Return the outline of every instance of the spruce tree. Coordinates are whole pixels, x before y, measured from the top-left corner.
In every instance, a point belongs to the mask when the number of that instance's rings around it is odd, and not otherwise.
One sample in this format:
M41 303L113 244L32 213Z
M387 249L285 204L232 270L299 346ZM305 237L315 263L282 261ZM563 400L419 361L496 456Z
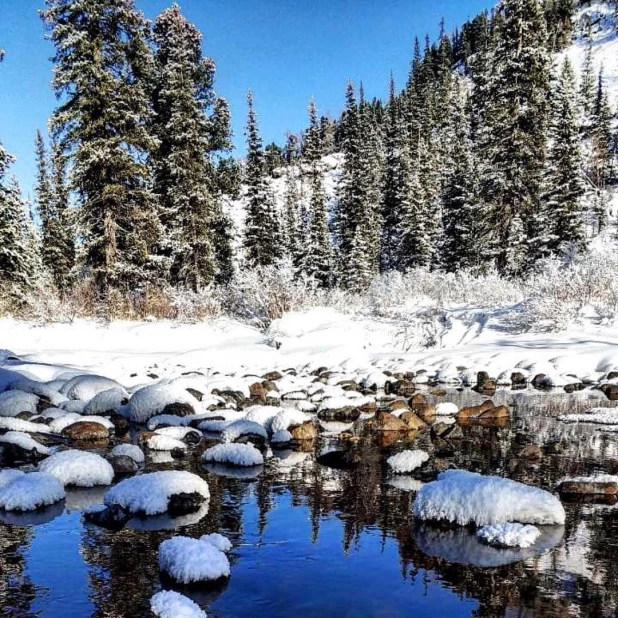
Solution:
M307 275L314 277L323 287L330 283L330 238L327 221L326 197L323 184L322 143L315 102L312 97L309 106L309 118L310 122L305 139L305 157L309 165L310 201L310 210L309 241L303 262L303 269Z
M492 238L489 246L500 271L505 274L521 274L524 263L508 249L512 243L520 241L522 225L526 239L538 224L537 216L540 210L546 152L550 66L544 16L538 0L501 0L496 11L494 45L483 76L476 84L483 87L482 99L487 103L482 115L479 139L479 160L482 164L480 176L480 186L486 214L485 224L491 232ZM543 249L534 246L535 253Z
M287 166L285 176L285 188L283 210L283 242L284 248L283 255L291 260L297 273L301 270L305 255L307 238L303 238L304 234L300 224L299 209L300 197L298 183L296 177L296 169L291 166Z
M139 289L147 279L152 265L152 253L159 231L146 157L154 145L146 126L149 116L148 82L152 72L152 54L147 42L148 24L131 0L46 0L46 9L41 13L55 47L53 87L61 103L52 116L52 124L59 146L71 161L71 187L76 191L79 210L80 235L85 264L90 270L100 293L105 296L112 287L127 291Z
M248 117L246 130L247 144L247 160L246 167L247 203L244 244L247 263L251 267L272 265L281 254L279 227L273 199L267 181L262 143L259 133L256 114L253 105L253 97L250 90L247 97L248 105Z
M572 66L567 58L563 64L554 96L550 131L551 145L548 156L548 193L545 201L548 212L548 219L552 225L549 249L553 254L572 246L581 251L585 246L585 234L581 201L585 191L577 109L575 78Z
M216 204L217 183L213 153L229 147L229 112L225 100L216 98L213 89L215 66L211 59L203 57L201 49L202 37L197 28L186 20L176 3L160 14L154 22L153 37L155 48L155 85L153 95L154 120L153 130L158 146L154 154L154 187L159 201L164 233L160 245L160 252L167 259L171 284L197 291L211 282L219 267L216 258L214 231L224 232L225 221L220 217L215 221L218 208Z
M613 137L612 126L613 116L604 86L603 73L602 68L598 75L596 94L591 121L590 134L592 149L592 155L590 165L590 170L593 181L597 188L603 188L610 179L612 172L612 145Z

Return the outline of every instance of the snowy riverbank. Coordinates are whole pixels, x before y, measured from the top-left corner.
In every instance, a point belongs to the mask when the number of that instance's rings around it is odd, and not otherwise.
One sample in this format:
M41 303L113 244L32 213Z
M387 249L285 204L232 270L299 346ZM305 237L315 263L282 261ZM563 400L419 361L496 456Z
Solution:
M618 371L618 328L614 326L588 326L554 334L508 331L497 316L479 311L452 310L442 318L433 348L421 348L418 324L358 317L323 308L287 314L264 331L241 322L225 318L198 324L176 324L168 322L115 322L108 325L82 320L69 324L36 325L9 319L0 319L0 346L6 350L0 364L40 380L53 380L66 369L76 368L108 376L130 386L149 380L147 373L168 377L190 370L231 373L261 372L292 367L326 367L364 375L374 370L413 371L425 370L427 378L446 383L476 383L476 372L487 371L490 376L510 384L511 373L518 372L529 378L542 373L547 376L547 385L559 386L576 382L593 383L607 381L609 372ZM6 360L12 353L24 361L16 367L15 362Z

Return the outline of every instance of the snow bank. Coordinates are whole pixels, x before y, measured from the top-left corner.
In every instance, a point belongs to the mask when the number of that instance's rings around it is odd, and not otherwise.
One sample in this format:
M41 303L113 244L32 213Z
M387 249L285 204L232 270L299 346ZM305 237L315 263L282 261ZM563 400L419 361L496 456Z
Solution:
M177 384L169 383L161 383L147 386L140 389L134 393L129 402L129 414L130 420L139 423L144 423L154 416L162 413L166 406L176 403L181 404L187 404L195 413L201 409L200 403L194 396Z
M406 450L392 456L387 459L387 463L394 473L401 474L412 472L419 467L429 459L429 454L422 450Z
M104 502L107 506L118 505L123 507L134 513L143 513L150 515L167 512L169 499L172 495L180 493L198 493L208 500L210 496L207 482L195 474L185 471L159 471L125 479L108 491L105 496Z
M514 522L537 524L564 524L565 512L561 503L554 495L541 489L499 477L482 475L461 470L450 470L440 474L437 480L423 486L417 495L413 507L415 516L421 519L432 520L446 520L463 526L473 523L479 526L501 523Z
M150 606L152 613L158 618L207 618L207 614L194 602L185 596L177 592L169 590L156 593L151 599Z
M26 378L22 378L14 381L8 386L9 390L16 390L34 394L48 400L53 406L58 406L67 400L67 397L47 385L37 381Z
M22 412L28 412L33 414L37 414L37 409L38 397L32 393L28 393L17 390L11 390L0 393L0 416L13 417Z
M9 431L5 434L0 436L0 444L5 443L13 444L27 451L32 451L33 449L38 453L42 455L48 455L50 451L49 448L30 437L27 433L16 431Z
M145 459L144 453L140 447L136 445L130 444L119 444L113 448L108 457L126 456L132 459L137 463L140 464L144 463Z
M35 423L11 417L0 417L0 430L3 429L13 431L31 433L46 433L51 431L47 424Z
M209 541L181 536L176 536L161 543L159 550L159 564L161 569L179 582L185 584L219 579L230 575L230 564L226 554Z
M209 462L224 463L232 465L245 467L261 465L265 462L260 451L250 444L241 444L225 443L216 445L206 450L202 456L203 461Z
M80 487L92 487L98 485L108 485L112 483L114 476L114 472L110 463L102 457L94 453L77 450L66 450L54 454L39 464L39 470L55 477L65 485L72 485Z
M0 471L0 508L9 511L28 511L53 504L65 498L65 491L61 482L53 476L42 472L25 473L17 470Z
M482 527L481 529L476 532L477 536L488 544L500 547L515 547L526 548L532 546L540 536L541 532L536 526L516 523L502 523Z

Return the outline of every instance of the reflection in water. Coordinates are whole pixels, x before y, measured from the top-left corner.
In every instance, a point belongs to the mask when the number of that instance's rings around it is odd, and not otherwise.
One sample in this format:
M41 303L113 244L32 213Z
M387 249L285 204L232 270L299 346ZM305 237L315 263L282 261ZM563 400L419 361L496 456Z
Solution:
M410 616L435 616L438 607L444 616L614 616L618 610L618 506L577 502L565 505L568 518L565 527L547 527L536 545L525 550L492 548L478 541L473 532L465 528L443 529L413 521L411 506L420 482L412 477L391 475L384 460L402 447L423 448L453 465L485 474L497 474L551 490L564 476L589 474L597 470L618 474L618 434L601 433L591 426L565 425L555 420L556 414L580 410L594 391L561 396L502 391L493 400L515 404L513 420L504 427L465 426L448 444L433 445L428 432L407 436L408 444L366 437L348 443L320 442L310 453L279 449L261 470L235 474L210 466L202 467L197 457L179 461L149 460L149 469L189 468L209 480L211 501L194 515L173 519L164 517L133 521L118 533L79 523L77 511L101 499L102 489L68 493L65 512L33 514L39 521L9 521L4 513L0 531L0 616L30 616L34 606L39 616L147 617L150 595L171 583L160 579L156 552L161 541L175 534L197 536L216 531L228 535L233 543L231 578L220 587L183 590L216 618L262 615L274 618L289 616ZM79 530L80 566L85 569L86 587L76 589L64 612L43 602L40 569L32 571L30 561L47 561L31 538L36 535L48 553L59 545L70 524ZM470 391L452 391L447 398L461 405L477 403L481 398ZM316 457L336 450L345 452L321 460L334 466L320 465ZM65 564L67 579L72 577L73 562ZM82 609L71 614L71 604Z

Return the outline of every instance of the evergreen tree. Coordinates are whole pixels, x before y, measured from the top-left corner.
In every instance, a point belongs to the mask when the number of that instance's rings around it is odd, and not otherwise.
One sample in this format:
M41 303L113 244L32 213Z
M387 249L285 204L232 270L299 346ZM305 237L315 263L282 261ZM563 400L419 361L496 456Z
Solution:
M147 43L148 23L135 8L133 0L46 0L46 8L42 15L56 49L53 86L62 103L52 116L52 124L59 145L72 161L71 185L78 195L80 232L85 263L91 270L99 291L104 295L112 288L131 290L138 288L147 280L159 229L146 159L154 144L146 127L149 114L147 83L152 71L152 54Z
M577 110L575 76L571 65L567 58L563 64L555 92L550 130L551 144L548 156L548 194L545 201L548 212L548 219L551 223L551 239L549 243L549 250L556 253L570 245L580 250L585 247L585 232L583 224L581 200L585 192Z
M611 177L612 173L612 147L613 137L612 126L613 116L604 86L603 73L602 68L598 76L596 93L592 116L590 133L592 148L592 154L590 166L590 172L594 183L597 188L603 188Z
M153 131L157 139L158 147L153 158L155 171L155 191L160 201L161 217L165 231L159 250L168 260L170 282L196 291L211 282L218 269L214 246L217 181L212 156L215 151L229 148L229 113L226 102L215 97L213 89L215 66L211 59L203 57L201 49L202 36L195 26L189 23L182 14L178 5L174 4L158 16L153 26L153 38L155 45L156 76L153 97L154 116Z
M303 269L305 273L314 278L323 286L328 285L330 280L330 239L327 221L326 198L323 185L322 144L315 102L312 97L309 106L309 118L310 122L305 139L305 156L309 165L310 199L310 207L309 242L303 263Z
M592 56L592 42L589 40L586 50L582 71L579 92L580 103L583 109L585 118L589 118L593 111L595 95L595 80ZM590 31L587 36L590 37Z
M297 272L301 270L305 255L307 240L301 226L299 215L299 207L300 197L297 179L295 176L295 168L289 165L286 169L285 181L286 181L284 198L283 213L283 233L284 255L292 260L292 264Z
M68 196L66 190L62 155L54 150L50 161L42 134L37 130L35 145L37 168L37 181L35 189L36 205L41 223L42 238L41 243L41 256L42 264L46 270L51 275L56 286L60 293L64 293L68 289L70 272L74 264L75 254L71 223L67 214L68 204Z
M253 106L253 97L250 90L247 97L248 105L248 118L246 130L247 142L247 160L246 169L247 203L244 244L246 253L246 259L250 267L271 265L280 256L279 229L276 212L266 176L263 150L258 128L257 119Z
M481 233L476 224L477 219L475 178L476 174L472 149L470 120L467 111L467 99L462 82L458 79L455 83L449 114L451 124L447 139L448 159L442 191L443 240L441 244L441 264L447 271L454 272L462 268L469 268L477 264L481 242L479 237Z
M520 274L523 263L518 256L513 257L509 245L520 240L522 225L526 239L539 224L537 216L540 210L546 150L550 67L544 16L538 0L501 0L496 10L495 45L480 83L485 90L482 95L487 104L482 116L479 137L479 159L481 163L480 186L486 214L486 225L492 236L489 247L501 273ZM534 252L542 251L542 247L534 246Z

